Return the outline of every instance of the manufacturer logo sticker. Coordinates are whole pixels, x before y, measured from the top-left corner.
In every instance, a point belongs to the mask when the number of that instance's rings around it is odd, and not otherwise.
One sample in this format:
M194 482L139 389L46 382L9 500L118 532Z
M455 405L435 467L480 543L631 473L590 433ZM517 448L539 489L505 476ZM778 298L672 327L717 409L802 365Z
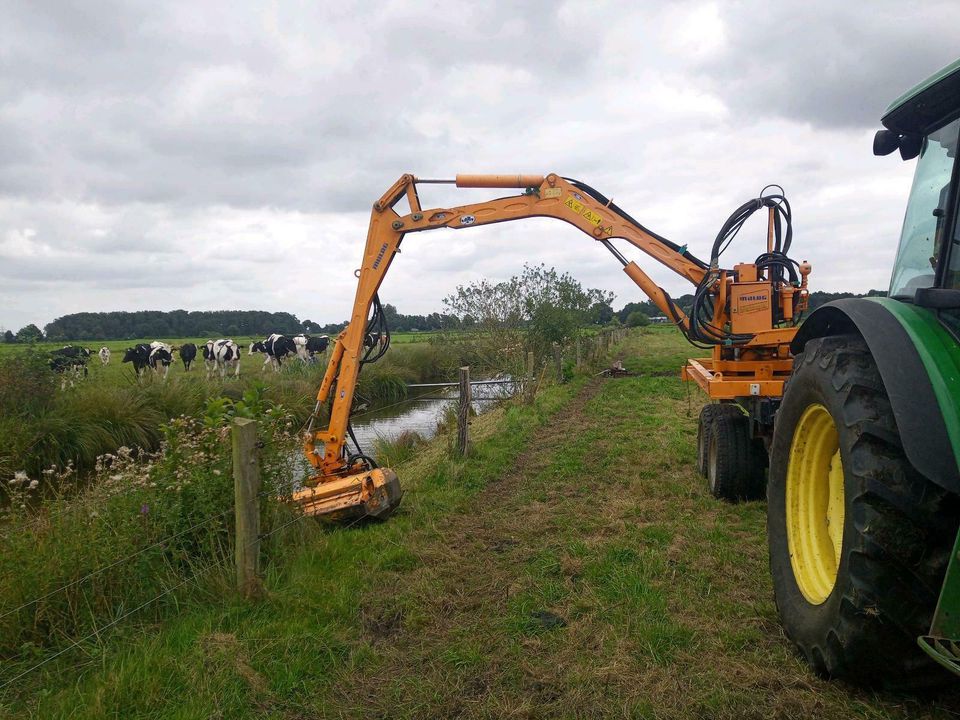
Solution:
M384 243L381 248L372 266L374 270L377 269L383 258L388 247L387 243Z

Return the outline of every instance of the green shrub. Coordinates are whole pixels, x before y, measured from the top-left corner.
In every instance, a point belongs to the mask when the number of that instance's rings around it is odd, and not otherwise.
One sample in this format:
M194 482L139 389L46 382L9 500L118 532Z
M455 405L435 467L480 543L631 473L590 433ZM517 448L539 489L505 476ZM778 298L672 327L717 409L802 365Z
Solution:
M644 327L650 324L649 317L640 310L631 312L627 317L626 321L627 327Z

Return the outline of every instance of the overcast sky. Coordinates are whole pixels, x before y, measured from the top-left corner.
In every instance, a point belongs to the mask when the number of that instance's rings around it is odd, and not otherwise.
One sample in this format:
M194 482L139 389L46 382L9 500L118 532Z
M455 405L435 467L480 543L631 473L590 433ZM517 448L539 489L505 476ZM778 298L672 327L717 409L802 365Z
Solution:
M794 256L812 261L814 289L862 291L887 286L913 165L871 155L871 137L888 102L956 57L960 2L905 3L771 2L413 2L61 2L0 0L0 328L45 323L70 312L151 309L265 309L326 323L348 317L371 205L398 176L449 177L458 172L554 172L583 180L607 195L647 226L704 256L729 212L769 183L781 183L794 206ZM459 231L441 230L409 236L380 295L406 313L432 312L455 286L483 277L506 279L530 260L571 272L586 285L616 291L616 307L641 296L603 247L562 222L541 219ZM727 251L731 263L757 256L764 236L760 220ZM476 199L475 194L426 187L420 195L426 206L449 206ZM688 286L653 261L636 258L672 294L683 294Z

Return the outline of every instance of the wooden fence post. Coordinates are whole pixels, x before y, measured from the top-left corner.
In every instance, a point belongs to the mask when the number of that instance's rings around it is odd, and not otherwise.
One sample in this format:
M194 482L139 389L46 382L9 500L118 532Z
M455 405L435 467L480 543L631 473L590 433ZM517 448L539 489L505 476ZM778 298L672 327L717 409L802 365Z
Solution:
M576 338L575 351L575 360L576 368L579 369L582 364L582 344L581 337L579 334Z
M525 392L525 401L528 405L533 402L534 393L535 371L535 361L533 351L528 351L526 355L526 372L527 374Z
M457 449L459 455L466 456L468 451L468 427L471 404L471 392L469 366L459 368L459 395Z
M563 382L562 355L561 346L555 342L553 344L553 356L556 380L559 384Z
M235 495L235 523L236 527L235 552L238 591L246 598L254 598L263 594L259 576L260 532L260 520L259 497L261 481L258 452L257 421L245 418L235 418L232 430L232 453Z

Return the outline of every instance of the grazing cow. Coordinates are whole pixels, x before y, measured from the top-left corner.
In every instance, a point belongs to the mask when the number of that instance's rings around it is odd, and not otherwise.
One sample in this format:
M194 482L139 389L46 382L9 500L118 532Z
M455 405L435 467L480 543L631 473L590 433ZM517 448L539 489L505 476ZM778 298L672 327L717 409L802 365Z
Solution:
M251 343L249 347L249 354L253 354L259 352L263 353L267 356L264 362L263 370L269 363L275 372L279 372L281 368L283 359L289 355L293 355L297 353L297 349L293 340L283 335L275 334L271 334L266 340Z
M189 371L194 360L197 354L197 346L192 343L186 343L178 349L179 356L183 363L185 371Z
M172 355L173 350L173 346L169 344L158 341L154 341L149 344L152 351L160 349L164 349L168 353Z
M203 349L203 353L208 379L214 370L218 370L222 379L224 378L228 367L234 366L234 377L239 377L240 369L240 347L230 339L220 339L215 341L209 339Z
M130 362L133 364L137 378L141 377L143 371L147 368L150 363L151 348L149 344L141 343L133 347L126 349L122 362L125 363Z
M298 357L305 363L311 362L316 354L325 354L329 343L329 337L325 335L319 336L309 336L301 334L294 337L293 339Z
M105 346L102 346L99 351L98 354L102 365L108 365L110 361L111 353L109 349Z
M51 370L62 376L61 383L61 389L65 389L69 378L69 384L73 387L74 381L87 376L88 372L87 364L92 353L91 349L68 345L60 349L51 351L49 363Z
M154 372L159 374L162 366L162 378L166 380L173 358L171 345L155 342L150 344L150 350L148 358L148 364Z

